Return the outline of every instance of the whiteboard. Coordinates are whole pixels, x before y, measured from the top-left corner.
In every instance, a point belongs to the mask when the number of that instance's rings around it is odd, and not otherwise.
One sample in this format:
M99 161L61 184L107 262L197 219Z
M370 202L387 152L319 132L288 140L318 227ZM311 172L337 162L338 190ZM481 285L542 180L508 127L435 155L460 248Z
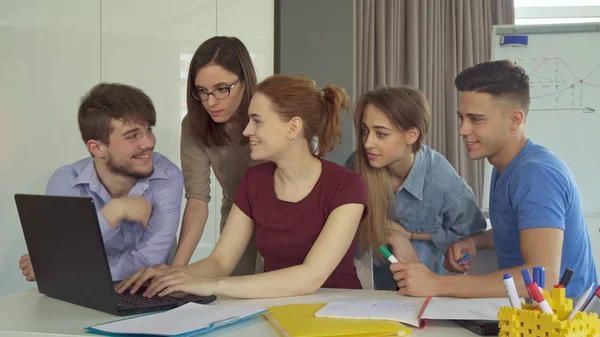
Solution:
M492 41L492 59L496 60L507 59L524 68L530 77L530 89L531 103L526 122L526 134L532 141L549 149L565 161L574 174L580 193L583 211L587 215L600 213L600 176L598 175L600 138L600 23L584 24L539 25L525 26L495 26ZM500 46L501 36L510 34L527 35L528 41L527 46ZM489 209L489 188L492 166L486 161L484 192L484 208Z

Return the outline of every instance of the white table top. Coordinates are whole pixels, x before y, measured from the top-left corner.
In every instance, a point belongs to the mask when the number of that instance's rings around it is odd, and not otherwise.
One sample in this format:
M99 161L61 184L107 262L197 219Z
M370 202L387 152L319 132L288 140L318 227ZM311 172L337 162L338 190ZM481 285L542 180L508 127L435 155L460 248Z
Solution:
M36 289L4 296L0 296L0 337L26 337L93 336L85 332L86 327L114 320L120 317L54 299L38 293ZM342 296L348 296L369 299L388 299L392 296L401 296L389 291L322 289L317 294L299 297L259 300L244 300L220 297L210 305L229 305L270 306L294 303L323 303ZM256 318L219 329L204 335L208 337L224 336L229 337L237 336L256 337L278 337L279 335L263 317ZM451 322L443 321L429 321L424 329L420 330L413 327L410 337L444 336L448 337L463 336L477 336L477 335Z

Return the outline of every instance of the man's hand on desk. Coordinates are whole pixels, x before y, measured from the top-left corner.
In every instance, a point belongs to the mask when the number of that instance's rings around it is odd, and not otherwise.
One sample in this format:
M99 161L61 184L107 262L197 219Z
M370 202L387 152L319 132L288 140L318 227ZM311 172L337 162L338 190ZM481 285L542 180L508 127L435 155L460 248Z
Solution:
M19 262L19 267L22 271L22 273L25 277L27 281L35 281L35 276L31 262L29 254L24 254L21 258Z
M424 264L417 262L400 261L400 262L390 264L390 270L391 270L399 288L399 294L417 297L439 296L442 282L442 276L436 274L430 271Z

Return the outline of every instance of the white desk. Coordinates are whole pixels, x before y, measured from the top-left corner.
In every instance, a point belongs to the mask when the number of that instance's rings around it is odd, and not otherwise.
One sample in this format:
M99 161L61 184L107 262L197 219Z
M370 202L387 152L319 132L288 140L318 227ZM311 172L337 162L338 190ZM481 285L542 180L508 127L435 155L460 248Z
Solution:
M120 317L53 299L38 293L36 289L0 297L0 337L25 337L94 336L85 333L85 327L117 319ZM385 291L324 289L314 295L298 297L262 300L243 300L221 297L210 305L236 305L269 306L293 303L323 303L341 296L348 296L373 299L388 299L392 296L400 296L393 292ZM278 337L277 333L263 317L250 320L219 329L204 335L208 337L224 336L229 337ZM450 322L430 321L423 330L413 329L409 337L444 336L448 337L463 336L478 336Z

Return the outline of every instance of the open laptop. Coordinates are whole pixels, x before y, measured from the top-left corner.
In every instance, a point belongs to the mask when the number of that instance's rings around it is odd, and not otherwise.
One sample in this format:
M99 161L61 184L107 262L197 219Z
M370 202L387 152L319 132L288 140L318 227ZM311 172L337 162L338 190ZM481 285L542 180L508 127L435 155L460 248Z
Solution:
M88 197L79 197L15 194L15 200L26 243L34 270L39 292L51 297L120 316L170 309L192 301L205 304L216 300L215 296L195 296L187 294L178 294L170 296L147 298L143 297L143 288L135 294L117 294L114 289L100 228L93 199Z

